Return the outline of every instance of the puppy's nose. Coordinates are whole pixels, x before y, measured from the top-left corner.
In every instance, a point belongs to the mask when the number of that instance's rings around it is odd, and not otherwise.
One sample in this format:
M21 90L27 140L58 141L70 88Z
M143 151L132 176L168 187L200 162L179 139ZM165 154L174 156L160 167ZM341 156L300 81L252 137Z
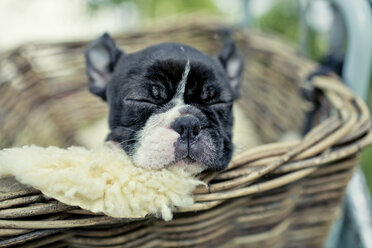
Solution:
M200 123L199 119L193 116L184 116L176 119L173 124L172 127L176 132L180 134L181 139L189 143L192 143L196 138L199 135L201 127L200 128Z

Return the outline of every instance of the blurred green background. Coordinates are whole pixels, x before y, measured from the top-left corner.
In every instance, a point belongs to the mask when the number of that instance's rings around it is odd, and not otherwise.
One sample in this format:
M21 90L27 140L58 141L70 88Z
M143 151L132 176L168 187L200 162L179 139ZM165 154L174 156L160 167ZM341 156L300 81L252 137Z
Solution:
M228 22L237 25L241 25L245 22L249 21L251 27L277 35L289 42L292 46L299 47L300 33L299 34L300 16L301 14L299 5L301 1L293 0L258 0L250 2L255 11L254 16L248 20L244 16L246 13L241 12L244 6L239 5L244 1L225 1L225 4L221 1L209 0L88 0L87 4L91 15L93 16L102 9L113 8L117 8L125 4L132 4L136 5L139 12L139 18L144 21L152 21L172 17L178 17L193 13L202 13L222 18ZM308 25L307 45L307 54L314 60L321 61L324 56L328 55L329 47L329 40L326 29L317 27L322 24L318 22L316 25ZM372 147L365 149L362 155L362 168L365 173L370 189L372 189ZM231 10L226 11L225 6L227 7L226 2L235 2L238 6ZM370 90L367 102L370 109L372 109L372 94ZM327 24L327 19L323 22L323 26ZM327 15L323 12L317 15Z

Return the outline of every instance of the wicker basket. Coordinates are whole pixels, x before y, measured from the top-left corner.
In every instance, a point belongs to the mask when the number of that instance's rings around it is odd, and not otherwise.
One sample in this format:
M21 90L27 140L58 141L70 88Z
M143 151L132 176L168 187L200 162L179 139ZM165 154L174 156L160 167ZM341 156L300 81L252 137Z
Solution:
M239 103L255 124L259 133L266 144L240 153L223 172L201 174L209 189L197 188L194 194L196 203L190 208L178 210L173 221L166 222L152 218L142 219L115 219L66 205L42 195L39 191L19 184L11 178L0 180L0 247L16 246L31 247L248 247L321 247L331 223L340 214L345 188L358 162L361 149L371 142L369 113L364 103L347 89L336 76L315 77L309 82L306 77L317 68L316 64L301 56L282 42L258 33L235 30L234 36L246 58L246 68ZM0 148L26 144L69 146L77 143L76 131L107 115L107 105L88 92L84 64L83 51L87 42L54 44L27 45L0 55ZM179 25L173 28L116 37L117 43L129 52L158 42L171 41L183 42L214 55L221 48L222 41L219 35L220 26L209 23ZM310 132L299 142L276 142L281 135L288 131L299 131L303 128L306 116L310 111L316 114ZM317 92L316 102L318 106L315 113L312 102L304 99L304 92Z

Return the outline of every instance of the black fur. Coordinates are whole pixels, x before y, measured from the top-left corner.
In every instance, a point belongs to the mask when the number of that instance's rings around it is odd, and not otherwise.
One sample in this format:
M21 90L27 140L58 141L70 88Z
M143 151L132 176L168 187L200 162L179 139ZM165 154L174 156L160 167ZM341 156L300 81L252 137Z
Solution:
M184 103L190 106L184 111L199 119L200 125L200 135L207 133L212 139L217 150L207 156L197 153L203 153L202 144L188 148L195 150L190 157L194 160L200 160L213 170L220 170L225 168L231 159L233 148L231 140L231 132L233 121L232 110L233 102L237 95L237 85L231 85L229 75L226 70L229 57L237 58L235 45L229 41L229 45L224 47L230 51L222 50L220 55L215 57L209 56L187 45L174 43L165 43L153 46L135 53L126 54L118 49L108 35L104 35L89 46L86 53L87 63L87 71L90 81L90 87L92 92L108 102L110 111L109 116L109 126L111 131L106 140L118 141L126 152L131 156L136 143L136 135L144 126L149 118L153 115L170 109L173 105L170 101L174 96L188 60L190 61L190 72L187 78L184 96ZM104 74L112 70L104 87L101 82L99 91L94 78L97 74L97 69L92 67L91 54L94 48L100 43L109 44L106 57L111 59L102 61L109 61ZM235 76L241 78L241 68ZM176 153L176 157L185 157ZM96 73L92 77L92 71Z

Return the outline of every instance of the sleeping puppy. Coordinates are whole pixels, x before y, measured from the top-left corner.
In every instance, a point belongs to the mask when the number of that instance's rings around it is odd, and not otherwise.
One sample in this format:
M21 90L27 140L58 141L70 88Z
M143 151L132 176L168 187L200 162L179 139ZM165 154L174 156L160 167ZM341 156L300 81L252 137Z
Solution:
M171 166L177 166L196 172L208 169L217 171L226 168L232 156L233 151L232 138L233 117L232 112L233 103L237 96L243 68L243 59L231 38L227 38L223 48L217 56L209 56L187 45L176 43L164 43L152 46L134 53L126 53L118 48L107 33L90 43L86 50L86 64L90 91L109 103L109 124L110 132L106 140L118 143L122 148L132 159L137 166L155 169Z

